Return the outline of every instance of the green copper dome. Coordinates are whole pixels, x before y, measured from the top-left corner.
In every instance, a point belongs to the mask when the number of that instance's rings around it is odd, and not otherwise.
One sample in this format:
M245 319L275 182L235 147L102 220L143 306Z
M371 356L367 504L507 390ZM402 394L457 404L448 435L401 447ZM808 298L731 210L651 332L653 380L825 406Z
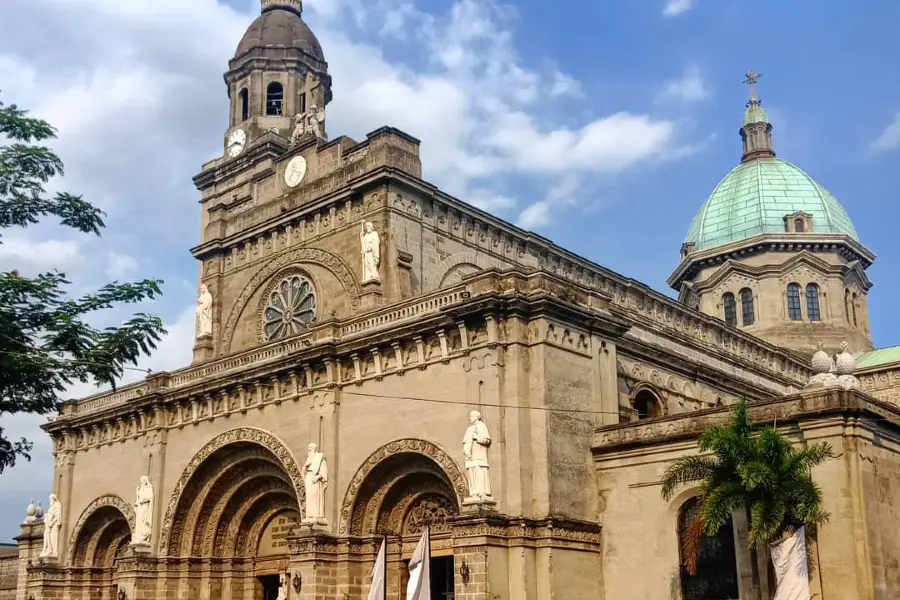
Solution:
M846 234L857 240L857 233L848 215L836 198L798 167L786 161L770 156L748 160L737 166L722 179L693 220L685 241L694 244L694 252L749 238L764 233L785 233L784 216L801 211L812 215L812 233L827 233Z

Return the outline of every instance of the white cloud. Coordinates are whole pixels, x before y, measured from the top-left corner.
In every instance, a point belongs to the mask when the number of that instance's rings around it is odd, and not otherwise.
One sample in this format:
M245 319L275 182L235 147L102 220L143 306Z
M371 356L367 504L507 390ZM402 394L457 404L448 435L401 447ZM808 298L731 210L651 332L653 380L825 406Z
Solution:
M671 17L679 15L692 9L694 5L694 0L666 0L663 12L663 16Z
M73 240L50 240L40 241L28 237L23 233L15 232L11 235L6 233L0 240L0 262L5 270L17 270L23 275L32 275L56 269L63 272L82 265L85 259L80 242Z
M577 203L581 198L580 192L583 188L583 179L577 175L570 175L561 179L558 184L550 188L542 199L527 206L519 215L517 225L526 229L532 229L549 224L552 220L551 212L554 207L571 205Z
M690 64L685 69L682 75L679 79L668 82L665 86L658 98L660 102L672 99L688 102L694 102L707 99L711 93L707 85L704 81L699 68L696 64Z
M138 265L137 260L132 256L125 254L110 252L108 255L106 272L107 276L115 280L121 280L129 277L137 271Z
M895 150L900 148L900 113L899 111L883 131L880 136L871 143L870 148L876 152L882 152Z

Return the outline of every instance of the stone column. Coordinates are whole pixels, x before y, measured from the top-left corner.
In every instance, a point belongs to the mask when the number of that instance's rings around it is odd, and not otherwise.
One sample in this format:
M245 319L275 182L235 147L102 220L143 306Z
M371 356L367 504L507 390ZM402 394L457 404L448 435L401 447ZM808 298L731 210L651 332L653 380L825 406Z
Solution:
M297 529L299 533L288 538L290 556L288 569L290 582L289 600L318 600L322 598L341 598L338 582L338 573L342 568L346 571L346 564L337 565L335 555L338 542L331 534L308 526L301 526ZM294 587L293 580L298 574L301 582L299 592Z
M43 523L36 522L29 524L22 524L20 534L15 539L18 546L18 568L15 600L26 600L28 596L27 588L27 566L37 564L43 541Z

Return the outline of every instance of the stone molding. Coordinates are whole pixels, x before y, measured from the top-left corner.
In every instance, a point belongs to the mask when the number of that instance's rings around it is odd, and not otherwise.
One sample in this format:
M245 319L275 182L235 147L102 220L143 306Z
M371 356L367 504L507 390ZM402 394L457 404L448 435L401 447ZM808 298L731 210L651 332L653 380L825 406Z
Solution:
M872 398L856 391L831 390L826 392L804 393L777 399L750 403L751 418L756 422L786 422L825 417L829 415L848 411L857 414L863 422L867 413L876 420L900 431L900 408ZM686 414L679 414L644 420L637 422L605 426L595 431L592 451L595 456L632 447L668 443L695 438L708 427L726 424L730 416L730 408L719 407Z
M361 487L374 469L386 459L397 453L412 453L424 456L432 460L443 472L451 484L456 495L457 506L461 505L463 500L468 494L468 484L465 474L456 461L442 448L438 444L423 439L407 438L392 441L377 449L362 463L348 485L340 510L338 533L345 534L350 530L350 522Z
M133 505L127 502L118 495L106 494L95 499L86 506L82 511L70 533L68 544L68 550L66 554L67 559L70 564L75 556L77 543L86 522L96 511L104 507L112 507L117 509L125 517L132 532L134 531L135 523L135 515Z
M192 477L204 462L216 451L228 445L243 442L251 442L268 450L280 461L294 488L296 497L300 503L305 496L302 470L285 443L269 432L257 428L241 427L221 433L204 445L189 461L170 496L165 514L159 533L160 540L158 546L160 555L165 556L170 555L169 543L175 511L181 498L182 493Z
M538 519L520 518L513 518L500 515L462 515L452 520L454 547L485 545L544 547L548 546L557 547L563 546L596 552L600 552L602 548L602 526L598 523L551 517Z

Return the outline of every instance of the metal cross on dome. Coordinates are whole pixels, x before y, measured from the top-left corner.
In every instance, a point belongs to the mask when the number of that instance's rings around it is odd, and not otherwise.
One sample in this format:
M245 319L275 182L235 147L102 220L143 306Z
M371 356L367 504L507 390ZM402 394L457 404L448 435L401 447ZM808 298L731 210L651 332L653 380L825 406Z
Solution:
M757 73L752 70L745 74L745 80L742 82L750 86L750 95L753 99L757 98L756 84L758 80L761 76L761 74Z

